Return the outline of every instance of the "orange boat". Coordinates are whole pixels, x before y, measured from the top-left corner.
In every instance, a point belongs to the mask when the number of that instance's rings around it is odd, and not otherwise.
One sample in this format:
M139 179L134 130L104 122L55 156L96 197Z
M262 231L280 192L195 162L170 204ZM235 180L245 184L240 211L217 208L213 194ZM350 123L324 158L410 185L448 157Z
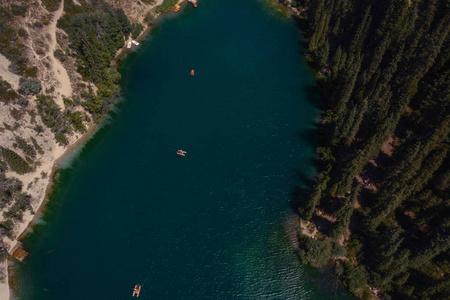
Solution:
M185 156L186 152L187 151L179 150L177 152L178 155Z
M132 294L133 298L136 294L136 297L139 297L141 289L141 286L139 285L135 285L133 292L133 296Z
M191 76L194 76L195 73L194 70L191 70L191 74L190 72Z

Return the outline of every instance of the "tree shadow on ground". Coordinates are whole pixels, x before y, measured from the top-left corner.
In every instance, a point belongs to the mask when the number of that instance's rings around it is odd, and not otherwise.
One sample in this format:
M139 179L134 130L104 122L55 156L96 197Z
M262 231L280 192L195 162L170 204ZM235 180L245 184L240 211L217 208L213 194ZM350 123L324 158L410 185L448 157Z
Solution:
M312 218L311 217L311 222L315 224L318 231L323 234L326 235L329 233L332 228L332 225L333 223L327 219L326 219L315 214L314 214Z

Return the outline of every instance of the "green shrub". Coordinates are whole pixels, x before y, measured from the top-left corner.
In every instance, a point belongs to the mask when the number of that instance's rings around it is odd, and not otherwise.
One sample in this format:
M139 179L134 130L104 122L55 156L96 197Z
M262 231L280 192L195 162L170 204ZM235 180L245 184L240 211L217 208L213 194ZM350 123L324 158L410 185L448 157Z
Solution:
M64 51L61 49L56 49L54 52L55 59L56 57L59 61L64 62L67 58Z
M342 276L342 277L344 284L350 291L355 292L360 289L364 289L366 287L367 283L367 274L364 268L363 267L359 267L352 265L352 263L348 261L344 261L343 264L344 268L344 272Z
M25 16L27 11L27 7L23 5L11 4L11 12L16 16L26 17Z
M36 98L38 112L44 124L48 127L54 131L56 131L61 124L60 120L61 118L61 111L59 106L55 102L52 96L46 95L38 95Z
M333 243L332 252L332 257L334 258L341 257L345 256L347 252L345 247L341 246L338 242L334 242L336 243Z
M14 226L14 222L12 220L8 219L0 223L0 227L4 229L4 234L9 237L12 238L12 235Z
M17 121L19 121L23 116L24 112L20 110L14 109L16 108L12 108L9 110L12 117Z
M4 161L0 160L0 173L2 172L6 172L7 168L7 165Z
M73 127L76 131L83 132L85 129L83 122L84 113L79 111L75 112L73 112L69 114L69 119L71 120Z
M18 221L22 221L23 213L24 212L28 209L32 209L31 204L30 206L31 196L24 193L20 193L17 198L15 202L8 211L3 213L4 218L10 218Z
M38 80L30 78L21 78L20 81L20 87L19 92L25 95L33 95L38 94L41 90L41 84Z
M30 137L31 141L32 141L33 145L38 152L42 155L44 154L44 151L43 150L38 144L34 137Z
M59 8L61 0L42 0L42 4L46 7L47 10L51 12L55 11Z
M38 133L43 133L44 131L44 129L42 125L37 124L34 128L34 130Z
M163 13L168 11L174 7L178 2L178 0L164 0L162 4L156 7L155 8L155 12L159 14L159 13Z
M35 78L37 75L37 69L36 67L32 67L30 68L26 68L24 72L24 75L27 77L31 77Z
M24 153L24 154L33 158L37 157L36 156L36 152L34 148L30 145L22 138L18 136L15 136L15 139L18 146Z
M140 23L136 23L132 25L131 37L134 39L137 38L144 28L142 24Z
M18 35L23 38L25 38L25 39L29 37L28 33L24 28L20 28L18 31Z
M320 241L316 239L303 235L299 235L299 254L302 261L304 263L311 265L315 267L323 267L329 260L331 256L332 248L331 243L327 241Z
M59 144L64 145L68 145L69 143L69 142L65 134L63 133L59 133L55 134L55 139Z
M9 103L16 99L17 99L20 97L12 88L10 84L6 81L0 79L0 101L4 102L5 103Z
M33 23L33 27L38 28L43 28L43 26L42 22L38 21L37 21Z
M10 169L18 174L24 174L32 171L31 167L29 165L23 158L13 151L9 149L2 147L0 147L2 155L4 159L8 165Z
M28 60L25 56L24 45L18 40L18 36L16 30L12 25L13 24L14 16L9 10L6 6L0 6L0 45L1 53L12 62L8 69L8 70L16 74L21 75L27 66ZM14 12L20 13L20 5L14 8Z

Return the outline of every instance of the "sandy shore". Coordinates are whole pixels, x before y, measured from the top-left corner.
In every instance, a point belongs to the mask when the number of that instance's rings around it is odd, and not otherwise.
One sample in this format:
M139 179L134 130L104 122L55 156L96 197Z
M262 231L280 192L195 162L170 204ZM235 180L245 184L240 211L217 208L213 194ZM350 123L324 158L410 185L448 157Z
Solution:
M33 183L32 187L26 191L34 197L35 201L31 203L34 214L29 211L24 212L23 221L17 224L15 230L16 238L13 240L5 239L5 241L10 247L10 253L20 243L19 240L30 231L26 229L30 229L34 223L40 216L47 200L47 197L52 187L54 173L59 167L60 163L66 159L72 152L85 144L97 131L101 125L102 124L92 124L89 128L86 133L72 140L70 146L64 147L55 144L53 149L45 154L46 159L42 161L42 164L35 172L22 175L15 174L7 174L18 178L23 182L25 188L29 183ZM14 259L11 257L0 264L0 268L4 269L8 269L7 275L4 282L0 282L0 300L10 300L9 276L11 271L8 266L8 261ZM41 173L44 172L49 174L46 178L42 178ZM0 221L3 221L3 216L0 216ZM36 182L36 178L41 178Z
M96 132L100 128L101 122L98 124L92 124L89 128L87 132L80 136L76 136L72 138L68 147L59 146L53 139L53 146L50 151L47 151L41 161L41 166L34 172L21 175L14 173L7 173L7 176L13 176L21 180L25 189L31 183L31 188L26 190L35 198L32 204L33 215L29 210L23 215L23 222L16 225L15 232L16 238L13 240L5 239L5 241L10 247L10 251L20 243L19 240L30 231L26 230L31 228L42 212L48 195L51 190L53 176L55 172L59 167L60 162L66 159L72 152L85 144ZM62 5L55 13L51 26L52 30L50 44L51 52L50 56L54 63L52 65L54 73L59 80L61 85L57 87L59 94L68 96L72 93L71 83L66 70L58 60L53 55L53 50L56 49L56 23L63 11ZM4 280L0 282L0 300L11 300L11 295L9 277L11 270L8 265L12 257L0 263L0 268L6 270ZM9 62L2 56L0 56L0 75L4 75L14 88L18 87L18 78L13 78L10 72L3 70L2 66L7 66ZM113 64L128 50L125 43L124 47L117 51ZM136 40L140 41L149 33L151 28L147 27L143 32ZM154 6L162 4L163 0L158 0ZM43 172L49 175L45 179L41 175ZM0 222L4 219L0 214ZM179 4L185 0L179 0Z
M19 84L20 76L17 75L9 71L8 68L11 63L6 57L1 54L0 55L0 76L3 80L7 81L16 91L19 88Z

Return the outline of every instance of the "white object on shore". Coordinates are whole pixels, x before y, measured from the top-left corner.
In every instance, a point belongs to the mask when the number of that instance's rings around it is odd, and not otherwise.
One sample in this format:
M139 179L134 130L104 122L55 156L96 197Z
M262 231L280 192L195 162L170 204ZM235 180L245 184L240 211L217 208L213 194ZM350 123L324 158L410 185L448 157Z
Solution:
M132 43L136 45L136 46L140 44L134 40L132 40Z
M128 42L127 47L128 49L131 48L131 42Z
M193 4L197 3L197 0L189 0L187 1Z

